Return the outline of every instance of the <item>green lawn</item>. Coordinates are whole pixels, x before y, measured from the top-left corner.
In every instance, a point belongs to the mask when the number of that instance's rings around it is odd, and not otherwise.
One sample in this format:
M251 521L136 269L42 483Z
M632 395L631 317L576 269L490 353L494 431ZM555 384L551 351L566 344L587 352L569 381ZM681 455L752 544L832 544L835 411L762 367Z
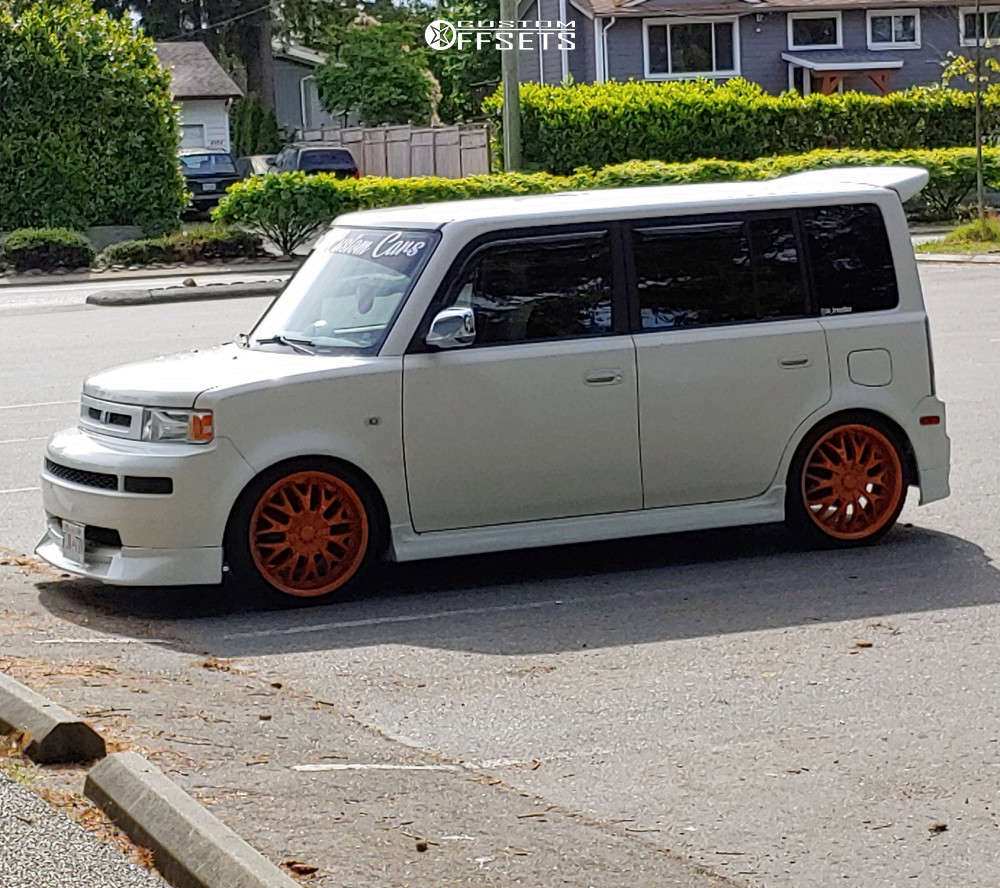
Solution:
M961 253L976 254L1000 252L1000 218L992 216L981 223L977 220L960 226L940 240L922 244L916 247L916 253Z

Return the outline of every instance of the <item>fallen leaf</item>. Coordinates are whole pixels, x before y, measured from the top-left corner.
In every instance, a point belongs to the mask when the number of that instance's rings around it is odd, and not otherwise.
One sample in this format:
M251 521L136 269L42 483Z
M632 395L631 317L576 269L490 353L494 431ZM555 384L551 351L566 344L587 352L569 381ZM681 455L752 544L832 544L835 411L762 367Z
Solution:
M318 872L319 867L295 860L283 861L281 865L291 871L299 875L311 875Z
M948 825L942 822L938 822L931 825L928 829L933 834L938 834L944 832L948 830Z
M265 713L259 713L259 721L268 721L272 719L271 714Z
M863 640L859 640L855 642L855 647L860 648L869 648L873 647L873 643L871 641Z

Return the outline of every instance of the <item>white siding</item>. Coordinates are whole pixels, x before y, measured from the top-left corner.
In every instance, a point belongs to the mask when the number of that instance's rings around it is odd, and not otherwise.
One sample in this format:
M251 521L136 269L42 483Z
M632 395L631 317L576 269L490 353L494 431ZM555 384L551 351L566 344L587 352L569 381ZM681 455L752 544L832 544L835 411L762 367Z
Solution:
M207 100L180 100L180 122L183 127L193 127L182 131L185 135L185 147L201 147L230 152L230 143L228 103L225 99L209 99ZM202 126L203 144L193 144L198 136L195 126Z

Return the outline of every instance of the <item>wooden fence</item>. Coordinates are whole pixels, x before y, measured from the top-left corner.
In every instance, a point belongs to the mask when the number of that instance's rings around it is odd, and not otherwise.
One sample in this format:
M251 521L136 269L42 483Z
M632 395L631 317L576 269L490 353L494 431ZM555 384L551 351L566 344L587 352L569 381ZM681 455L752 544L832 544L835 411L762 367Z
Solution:
M415 128L409 125L374 127L323 128L296 131L294 139L301 142L318 141L349 149L362 174L402 178L412 176L436 176L454 178L490 172L489 132L485 123L425 128Z

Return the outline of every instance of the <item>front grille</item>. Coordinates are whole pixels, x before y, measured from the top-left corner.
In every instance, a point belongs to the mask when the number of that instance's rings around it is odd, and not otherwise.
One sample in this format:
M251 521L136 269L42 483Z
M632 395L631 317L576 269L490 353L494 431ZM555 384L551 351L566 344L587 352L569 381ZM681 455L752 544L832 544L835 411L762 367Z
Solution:
M126 492L145 494L171 494L173 490L172 478L166 477L125 476L123 487Z
M45 462L45 471L49 474L75 484L109 490L118 490L118 480L116 475L76 469L56 463L46 457Z
M122 543L120 535L118 531L114 529L88 525L84 529L85 542L101 546L120 548L122 547Z

